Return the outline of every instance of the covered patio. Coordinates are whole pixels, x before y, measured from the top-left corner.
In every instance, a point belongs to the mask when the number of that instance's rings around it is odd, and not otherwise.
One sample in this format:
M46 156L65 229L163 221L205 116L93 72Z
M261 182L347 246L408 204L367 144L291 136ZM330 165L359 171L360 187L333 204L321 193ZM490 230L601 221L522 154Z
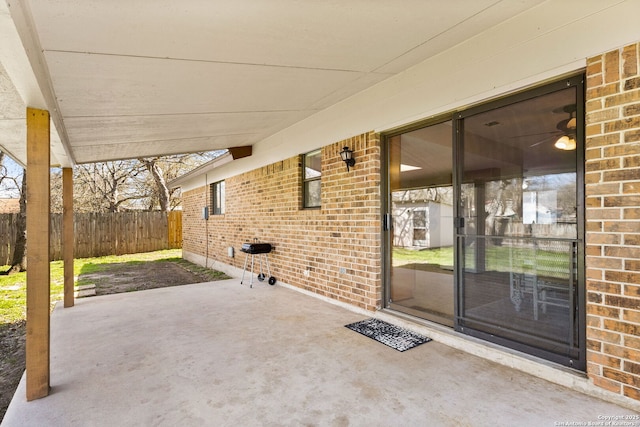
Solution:
M632 0L569 2L562 0L467 0L460 3L383 1L375 8L368 2L235 2L131 2L119 5L97 1L0 0L0 148L28 170L27 227L29 238L27 296L26 376L5 419L6 425L177 424L218 423L241 424L391 424L410 423L494 425L540 425L568 420L592 420L621 413L622 409L565 389L562 384L634 406L639 400L638 329L637 172L639 35L636 21L640 5ZM338 254L334 270L339 280L352 280L357 307L382 308L385 282L381 244L386 207L381 198L385 176L380 136L417 123L588 70L587 134L590 166L590 209L603 205L587 228L592 251L584 256L589 283L582 306L589 324L583 331L589 377L537 360L511 371L512 357L468 338L456 347L454 338L433 328L435 342L401 354L345 330L343 324L371 315L329 305L278 286L246 289L233 282L121 295L73 304L73 168L78 164L222 149L230 150L202 187L271 169L311 152L368 134L377 142L368 148L369 218L343 203L359 203L364 155L350 174L336 173L335 198L315 213L332 217L323 227L329 238L355 242L368 233L371 257ZM50 166L63 169L65 298L50 319L49 254ZM351 221L367 221L369 229L341 232L345 220L330 209L332 202ZM202 224L191 232L210 234L202 213L207 205L207 193L192 206ZM208 239L204 252L192 252L205 260L227 257L229 247L210 254ZM236 224L234 243L256 237L242 224ZM276 221L278 245L295 231ZM596 110L610 103L629 116L610 117L611 110ZM315 280L301 271L288 284ZM521 372L544 378L560 377L556 386ZM606 230L613 211L622 220ZM271 187L278 203L282 200L279 184ZM299 204L294 209L301 215L314 215ZM342 162L332 153L325 167ZM604 145L622 150L608 157ZM370 288L366 302L357 286ZM300 181L289 187L302 197ZM600 174L615 180L601 186ZM612 196L612 187L629 193ZM316 291L327 284L317 280Z
M48 398L26 402L24 377L1 426L6 427L32 425L65 426L136 425L370 425L455 425L493 426L500 425L541 426L564 422L598 422L607 417L631 414L631 410L540 379L445 345L438 339L402 353L343 327L372 314L332 304L279 285L254 284L253 288L240 284L238 279L220 281L78 300L73 311L57 307L51 317L51 392ZM435 331L417 330L433 336ZM381 311L375 317L386 317Z

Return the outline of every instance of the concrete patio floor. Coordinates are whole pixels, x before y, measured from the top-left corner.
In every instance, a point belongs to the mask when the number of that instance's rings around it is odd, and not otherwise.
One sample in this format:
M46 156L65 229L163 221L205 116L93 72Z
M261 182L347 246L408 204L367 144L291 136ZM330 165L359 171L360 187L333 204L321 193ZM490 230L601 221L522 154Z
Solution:
M253 289L231 280L82 299L72 309L55 308L51 321L51 395L33 402L25 402L24 376L1 427L24 426L301 426L555 426L564 423L598 423L606 417L634 414L632 410L577 392L453 348L436 340L401 353L349 330L343 325L369 317L366 313L348 310L284 287L255 282Z

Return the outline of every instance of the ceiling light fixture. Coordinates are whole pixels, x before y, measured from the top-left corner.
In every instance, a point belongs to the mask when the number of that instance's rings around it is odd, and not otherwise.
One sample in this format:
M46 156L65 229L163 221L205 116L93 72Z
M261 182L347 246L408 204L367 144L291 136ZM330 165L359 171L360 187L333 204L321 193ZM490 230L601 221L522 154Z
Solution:
M576 142L574 137L572 136L563 135L555 142L554 146L559 149L568 151L575 150L576 148Z
M576 105L568 105L563 107L563 111L570 114L570 118L560 121L557 125L557 129L563 131L564 135L557 139L554 145L557 148L561 150L571 151L576 149L575 131L577 126L577 121L575 116L576 110Z

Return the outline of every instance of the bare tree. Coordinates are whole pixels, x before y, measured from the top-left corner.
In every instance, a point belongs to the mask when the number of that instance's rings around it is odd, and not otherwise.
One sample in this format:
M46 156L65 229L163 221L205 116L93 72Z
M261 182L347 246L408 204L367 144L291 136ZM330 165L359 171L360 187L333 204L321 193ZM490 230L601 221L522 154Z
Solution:
M140 158L139 161L144 164L149 173L146 186L150 189L149 196L149 210L159 209L165 211L171 210L180 205L180 194L179 189L169 189L166 183L219 156L225 152L225 150L218 150L210 152L176 155L152 158Z
M169 211L180 205L179 190L169 189L166 183L222 154L224 150L210 152L137 159L79 165L74 168L74 211L79 212L114 212L132 210L158 210ZM59 170L53 170L51 176L52 212L62 212L62 194L61 175Z
M74 192L74 196L76 211L101 212L115 212L138 208L140 203L147 195L138 193L134 184L136 180L144 170L141 164L135 160L118 161L88 164L75 167L75 178L76 188Z
M11 266L6 273L8 274L12 274L28 270L27 269L27 264L26 253L27 249L26 210L26 169L23 169L19 203L20 209L16 223L16 228L15 243Z
M170 193L165 180L163 171L158 164L159 158L146 159L142 158L138 160L144 165L151 175L155 184L155 191L160 206L160 210L165 212L170 210Z
M26 170L22 169L22 176L11 176L5 163L6 158L5 153L0 151L0 187L3 192L12 192L19 191L20 195L19 204L20 207L16 222L16 230L15 241L12 260L10 268L4 274L11 274L26 270L27 266L26 257Z

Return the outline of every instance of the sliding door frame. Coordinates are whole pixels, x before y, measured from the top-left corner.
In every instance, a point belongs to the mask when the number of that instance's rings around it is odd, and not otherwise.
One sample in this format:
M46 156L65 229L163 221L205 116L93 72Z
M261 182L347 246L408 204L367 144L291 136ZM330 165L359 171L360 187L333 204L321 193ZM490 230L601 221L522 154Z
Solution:
M382 269L383 285L383 309L391 309L391 253L393 246L391 227L393 223L391 207L389 164L389 140L398 135L452 120L452 169L454 232L454 266L453 277L455 289L454 294L454 330L465 334L549 360L583 371L586 369L586 289L585 266L585 191L584 187L585 165L584 143L585 139L584 117L585 113L584 74L579 74L489 101L461 111L442 114L432 119L402 127L381 135L382 162L381 163L382 235L383 251ZM463 224L460 209L460 191L462 180L464 119L470 116L561 90L572 86L576 88L576 115L578 122L576 133L576 171L577 271L576 284L577 288L575 305L577 313L573 313L577 323L575 332L578 358L569 358L535 347L462 326L461 321L463 294L461 252L458 244Z

